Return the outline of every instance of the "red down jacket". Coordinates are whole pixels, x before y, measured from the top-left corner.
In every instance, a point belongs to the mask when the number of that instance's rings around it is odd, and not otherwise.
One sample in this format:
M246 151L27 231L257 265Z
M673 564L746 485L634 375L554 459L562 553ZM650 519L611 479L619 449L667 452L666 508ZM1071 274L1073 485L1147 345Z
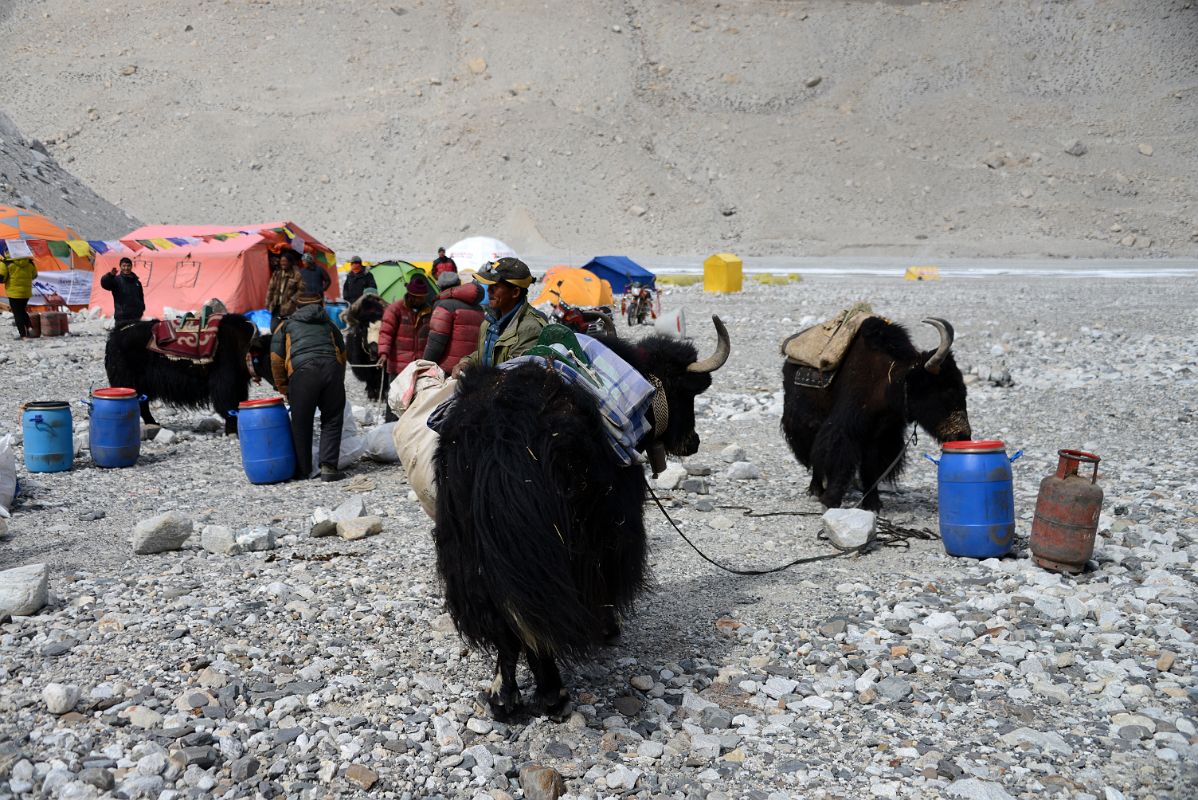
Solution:
M429 318L433 306L427 305L415 310L409 308L402 299L389 304L381 320L378 344L378 354L386 357L386 370L389 374L397 375L411 362L421 357L427 344L429 332Z
M480 304L483 294L481 287L474 283L452 287L441 292L433 308L427 345L422 358L438 363L444 371L449 372L461 359L475 350L478 343L478 336L485 314Z

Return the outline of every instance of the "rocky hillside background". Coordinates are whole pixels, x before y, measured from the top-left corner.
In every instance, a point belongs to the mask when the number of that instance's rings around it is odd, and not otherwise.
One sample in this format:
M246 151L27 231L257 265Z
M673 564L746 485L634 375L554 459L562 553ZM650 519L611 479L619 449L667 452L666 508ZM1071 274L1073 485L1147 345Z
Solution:
M555 9L536 2L263 0L140 0L111 4L66 0L0 0L1 107L52 157L117 205L146 221L238 223L290 217L337 247L420 252L471 234L499 235L523 253L577 258L598 251L684 255L731 249L743 255L1174 256L1198 254L1198 4L1186 0L913 2L584 0ZM17 159L6 133L1 199L23 195L95 235L117 232L124 223L79 200L80 187L62 175L41 185Z

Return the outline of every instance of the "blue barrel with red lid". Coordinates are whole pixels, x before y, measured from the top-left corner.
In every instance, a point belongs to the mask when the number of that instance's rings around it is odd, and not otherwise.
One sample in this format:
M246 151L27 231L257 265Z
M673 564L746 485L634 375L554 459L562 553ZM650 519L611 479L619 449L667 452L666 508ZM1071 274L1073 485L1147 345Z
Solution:
M89 449L95 466L106 468L125 468L135 465L139 458L141 440L139 398L135 389L120 387L108 387L93 390L90 399Z
M1013 547L1015 529L1012 462L1022 455L1022 450L1008 458L1005 443L999 440L945 442L939 459L927 458L938 465L938 496L940 532L946 552L950 555L982 559L1007 555Z
M250 482L256 484L269 484L284 481L294 477L296 469L296 460L288 411L281 396L240 402L236 413L238 421L237 428L244 470Z

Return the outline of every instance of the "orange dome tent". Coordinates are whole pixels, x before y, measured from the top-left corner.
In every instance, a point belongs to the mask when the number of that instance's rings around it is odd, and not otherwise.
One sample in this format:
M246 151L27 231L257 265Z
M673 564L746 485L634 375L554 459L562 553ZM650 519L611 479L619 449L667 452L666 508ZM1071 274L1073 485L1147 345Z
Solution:
M65 271L74 276L80 272L90 273L93 268L90 252L75 231L52 221L44 215L14 206L0 205L0 240L25 242L30 248L34 263L40 273ZM67 244L68 240L81 242L83 255ZM41 297L36 291L31 301L35 305L41 302ZM61 281L47 279L43 282L54 284L56 288ZM87 275L85 279L78 279L90 286L91 276ZM76 309L87 306L85 302L70 306ZM6 296L4 288L0 285L0 296Z
M537 305L555 302L558 296L552 292L560 292L561 299L571 305L582 307L610 306L614 304L611 284L587 270L561 265L550 268L542 279L544 288L533 304Z

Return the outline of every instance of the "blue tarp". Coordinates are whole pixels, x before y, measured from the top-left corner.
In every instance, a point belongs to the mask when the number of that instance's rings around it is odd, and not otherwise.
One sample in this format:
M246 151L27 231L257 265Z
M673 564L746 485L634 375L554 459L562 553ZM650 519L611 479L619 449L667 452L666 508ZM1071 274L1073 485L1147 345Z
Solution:
M631 283L637 283L655 289L655 275L632 260L624 256L597 256L582 267L601 278L607 280L611 285L613 294L623 294L627 286Z

